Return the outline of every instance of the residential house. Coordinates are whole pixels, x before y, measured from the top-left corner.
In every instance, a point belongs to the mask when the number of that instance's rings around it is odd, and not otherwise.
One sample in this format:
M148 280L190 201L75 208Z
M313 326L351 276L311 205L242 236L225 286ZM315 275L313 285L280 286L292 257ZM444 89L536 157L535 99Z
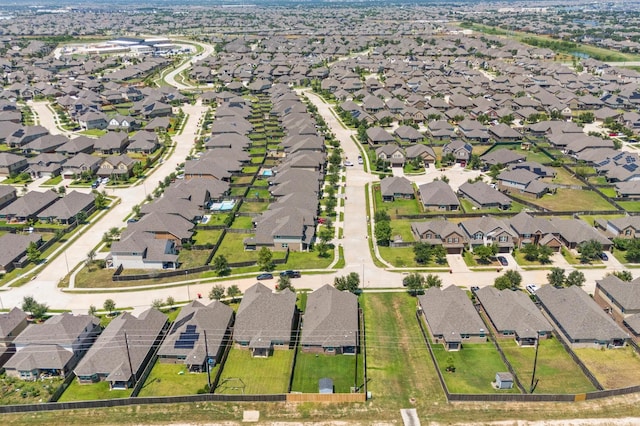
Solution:
M312 210L285 205L280 206L278 202L278 207L265 211L255 222L255 236L244 239L245 250L254 250L264 246L276 251L307 251L310 247L315 239L316 209Z
M17 193L16 189L12 186L8 185L0 185L0 209L4 207L12 202L17 199Z
M375 152L377 158L381 159L390 163L391 167L403 167L405 163L405 155L403 149L399 146L394 143L390 143L376 148Z
M80 153L92 154L93 150L95 139L85 136L81 136L76 138L69 140L64 144L56 148L55 152L64 155L68 157L72 157Z
M637 278L629 282L624 281L614 275L610 274L605 276L601 279L596 281L596 288L594 294L594 300L601 306L606 306L609 312L617 322L629 320L631 328L635 335L640 334L640 329L636 328L640 310L640 279Z
M33 179L37 179L43 177L49 178L60 175L62 170L62 167L68 158L61 154L44 153L28 159L28 168L24 171L29 174Z
M465 232L454 223L441 219L423 222L412 222L410 226L413 234L417 241L424 242L433 245L440 245L444 247L448 254L462 254L466 241Z
M404 177L399 177L390 176L383 178L380 182L380 189L383 201L394 201L397 199L410 199L415 198L415 191L411 182Z
M632 199L640 199L640 182L636 181L629 181L627 182L616 182L615 187L618 197Z
M124 153L126 149L129 144L129 138L127 132L109 132L97 139L94 144L94 149L104 155L109 155L120 154Z
M549 220L551 224L555 229L555 233L566 247L570 249L576 249L583 243L592 240L599 242L602 246L602 250L609 251L613 243L595 228L589 225L585 222L579 219L574 218L568 219L562 219L553 217Z
M448 154L452 154L455 159L454 162L460 164L463 168L467 164L471 156L472 152L472 146L468 143L461 140L453 140L444 146L442 152L443 157Z
M552 178L556 176L556 171L552 167L548 167L541 164L537 162L531 161L526 161L513 164L508 168L511 170L526 170L535 174L543 178L548 177Z
M512 200L506 195L487 184L481 181L472 183L466 182L459 187L458 194L471 202L475 208L482 209L492 209L509 210L511 207Z
M368 143L372 146L386 144L390 143L394 143L395 141L394 137L381 127L369 127L366 131Z
M139 122L135 118L128 116L117 115L112 117L108 121L107 128L110 130L122 130L127 132L135 130L139 127Z
M78 215L82 212L88 216L93 212L95 205L95 195L91 193L83 193L76 191L71 191L62 198L60 198L54 203L38 214L38 219L42 222L47 222L68 225L76 222Z
M207 372L207 367L212 368L221 361L227 341L231 335L231 329L234 319L234 312L229 306L218 301L214 301L207 306L198 301L194 300L182 308L160 348L158 352L159 361L163 363L184 364L190 372Z
M9 358L15 353L15 347L13 344L13 340L28 326L27 318L27 314L17 307L13 307L9 312L0 313L0 369L4 365Z
M78 123L82 130L87 130L100 129L98 130L106 129L108 125L108 117L104 113L97 111L88 111L78 117Z
M4 176L6 177L11 176L17 174L26 169L28 165L27 160L25 157L7 152L0 152L0 176Z
M414 127L405 125L402 125L397 128L394 131L395 136L399 138L401 142L414 144L419 142L423 140L424 136Z
M426 210L439 211L456 211L460 209L460 204L454 192L447 182L438 180L426 184L420 185L418 190L422 204Z
M487 286L476 291L476 296L490 320L496 331L496 335L500 337L513 337L517 344L522 347L535 345L539 338L550 338L554 329L526 293L509 289L499 290L491 286Z
M103 162L102 157L95 156L82 152L80 152L67 160L62 167L62 177L65 179L70 179L79 178L84 173L88 173L92 176L96 174Z
M620 218L612 218L608 219L600 218L595 220L595 226L605 231L607 235L613 238L621 238L632 239L640 237L640 216L625 216Z
M162 333L167 324L167 316L153 307L139 314L137 318L129 312L122 313L111 321L75 368L74 371L79 383L84 384L105 381L109 382L110 389L127 389L133 387L137 381L141 379L142 373L148 362L150 362L155 348L159 345L162 338Z
M509 225L515 232L517 236L516 247L521 248L527 244L545 245L549 247L555 252L559 252L563 244L555 234L557 231L548 219L534 217L525 212L521 212L507 220Z
M485 246L496 245L499 253L509 253L514 249L516 235L504 221L490 216L485 216L477 218L472 218L462 221L459 225L466 233L466 237L469 243L469 246L472 252L477 246Z
M497 176L498 186L502 191L516 192L536 196L534 197L539 198L551 190L551 186L539 180L540 176L535 173L525 169L517 169L515 170L507 170L503 171Z
M126 149L127 153L140 153L146 155L152 154L160 147L160 143L158 137L155 133L151 132L137 132L130 140L130 142Z
M405 156L408 161L413 161L418 160L420 164L427 168L431 165L435 164L437 158L433 148L427 145L421 144L417 144L405 147Z
M497 165L505 166L521 162L525 160L526 156L519 153L513 150L502 148L493 150L481 156L480 158L486 166L490 166Z
M35 219L39 213L58 200L59 196L55 191L47 191L41 192L35 191L31 191L23 196L18 198L10 204L0 210L0 217L8 222L25 222L30 219Z
M574 348L616 348L625 346L629 335L619 327L613 319L584 291L580 287L574 286L563 288L556 288L550 285L545 285L536 291L536 295L548 317L552 320L555 328L568 345Z
M458 133L462 136L464 140L473 141L481 143L488 143L490 139L490 133L488 132L486 127L477 121L468 119L466 119L458 123ZM459 141L461 142L452 152L457 151L465 142ZM456 155L456 159L461 158ZM443 151L443 155L447 153ZM469 154L472 152L469 150Z
M153 233L149 232L140 231L138 232L129 232L124 235L118 240L113 242L110 249L110 253L106 260L109 267L117 267L121 265L125 269L176 269L178 266L178 255L175 241L168 239L157 239Z
M254 357L268 357L274 350L283 349L289 349L292 342L292 332L297 329L298 315L296 304L296 294L289 289L276 293L261 283L257 283L245 291L237 312L233 335L233 339L238 347L249 349Z
M12 271L16 266L21 267L23 262L26 262L26 252L30 244L33 243L39 247L42 243L42 235L33 233L25 235L21 234L6 233L0 237L0 271L7 273Z
M493 138L496 142L500 143L504 143L515 142L522 140L522 135L516 130L507 125L502 123L499 123L489 127L488 132L491 138Z
M143 216L138 222L128 224L127 229L122 233L121 240L132 232L145 232L153 235L155 239L173 241L177 249L181 248L183 243L190 241L193 234L194 223L178 215L155 212Z
M331 285L327 284L308 295L303 320L303 325L300 343L303 352L331 354L344 354L353 355L357 354L359 345L359 328L358 299L355 294L345 291L340 291Z
M14 339L16 352L5 365L6 375L24 380L36 380L42 376L58 376L65 377L74 367L100 333L100 320L92 315L74 315L66 312L51 317L42 324L31 324Z
M22 152L26 154L31 153L31 154L54 153L56 149L62 146L70 140L64 135L52 135L48 134L40 137L28 143L24 144L21 148Z
M115 180L128 180L133 174L133 168L136 163L140 162L131 158L123 154L119 155L111 156L104 158L100 164L100 166L96 173L100 178L112 178Z
M479 343L487 341L485 325L464 290L452 285L444 289L433 287L426 290L423 295L418 296L418 304L421 312L424 316L431 336L436 344L442 343L446 351L457 351L463 348L463 344L472 343Z
M453 126L446 120L434 120L429 122L427 126L427 130L433 139L440 140L452 139L456 136Z

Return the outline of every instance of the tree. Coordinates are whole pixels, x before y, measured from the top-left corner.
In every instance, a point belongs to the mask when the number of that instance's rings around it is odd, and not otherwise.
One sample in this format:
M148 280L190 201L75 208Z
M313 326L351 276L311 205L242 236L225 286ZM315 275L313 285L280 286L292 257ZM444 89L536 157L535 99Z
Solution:
M576 270L574 270L569 273L565 280L564 286L568 287L572 286L576 286L580 287L585 283L586 279L583 272Z
M376 222L374 232L376 240L378 245L383 246L388 246L391 239L392 234L392 230L389 221L383 221L381 222Z
M37 303L34 307L32 312L32 316L37 320L41 320L45 317L47 313L49 308L47 304L43 303Z
M352 272L346 276L342 276L334 278L334 285L338 290L343 291L348 291L353 293L357 293L360 285L360 278L358 273Z
M108 200L107 199L104 193L101 193L97 191L94 191L95 197L94 204L96 209L99 210L106 208Z
M551 257L553 253L553 249L551 247L544 245L538 247L538 261L543 264L547 264L550 263L550 257Z
M32 241L29 244L26 251L27 258L30 262L34 263L38 263L40 260L41 253L36 243Z
M613 275L623 281L628 282L632 281L633 279L631 272L627 270L624 270L620 271L615 271L610 274Z
M534 261L538 259L539 254L539 250L537 245L533 244L525 244L520 250L524 256L525 259L529 261Z
M479 155L475 154L472 154L469 161L468 165L471 169L475 170L480 169L482 165L482 161L480 159Z
M501 275L494 280L494 285L496 289L501 290L507 289L511 288L511 284L509 279L505 275Z
M556 287L560 287L564 285L565 279L565 270L558 267L553 267L547 275L547 279L549 284Z
M159 310L164 306L164 303L162 299L154 299L152 302L152 307Z
M238 296L242 293L237 285L233 284L227 288L227 296L231 297L232 301L232 303L235 303L237 296Z
M602 251L602 244L598 241L591 239L580 244L577 249L580 254L580 259L582 263L589 263L590 261L599 257Z
M479 258L480 263L486 264L490 263L490 259L496 255L498 250L497 245L493 244L491 245L483 245L477 246L473 248L473 254Z
M215 272L216 272L218 276L225 276L229 274L231 270L231 269L225 256L223 255L219 255L214 258L213 265L212 265Z
M83 209L76 214L76 222L77 220L78 224L82 224L86 223L87 219L87 214Z
M375 214L374 215L374 221L377 222L390 221L391 219L387 211L382 209L380 210L376 210Z
M110 316L115 309L116 309L116 305L114 300L109 298L105 300L103 306L104 310L108 311L108 312Z
M429 263L432 257L432 245L427 243L422 242L418 242L414 245L413 250L416 263L424 264Z
M425 279L425 287L428 288L435 287L439 288L442 287L442 280L438 275L432 274L428 274Z
M432 248L432 252L435 258L436 262L436 263L441 264L441 265L447 263L446 258L447 252L445 248L441 245L437 245Z
M272 252L268 248L263 246L258 253L258 259L257 264L260 270L265 271L272 271L275 266L273 262L273 256Z
M408 288L410 294L414 296L422 292L424 288L425 284L425 279L423 275L419 273L416 272L408 274L403 280L403 284Z
M209 293L209 296L208 296L210 300L220 300L225 294L225 288L223 285L219 284L214 286L213 286Z
M88 315L95 316L97 312L97 309L95 305L90 305L88 311Z
M32 314L34 309L38 303L33 296L24 296L22 302L21 309L25 312Z
M87 266L89 271L91 271L91 267L93 264L96 254L95 250L92 249L87 253L87 257L85 262Z
M522 280L522 276L518 271L512 270L507 270L504 274L509 280L511 284L511 288L518 288L521 286Z
M278 280L278 283L276 287L277 290L280 291L284 290L288 288L292 291L295 291L291 284L291 279L289 276L285 275L281 275Z
M315 250L318 252L318 256L322 258L327 257L329 250L329 246L327 243L320 241L314 245Z
M173 307L171 306L175 305L175 300L172 296L168 296L166 300L166 305L170 307Z

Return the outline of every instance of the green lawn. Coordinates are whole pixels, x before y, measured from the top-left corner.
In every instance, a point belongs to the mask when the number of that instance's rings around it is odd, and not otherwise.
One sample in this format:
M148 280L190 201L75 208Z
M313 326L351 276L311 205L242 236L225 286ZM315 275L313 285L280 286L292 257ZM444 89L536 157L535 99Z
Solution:
M234 347L230 351L217 387L214 393L229 394L238 394L243 393L242 389L232 389L244 385L244 394L275 394L286 393L288 389L289 376L294 353L292 350L274 350L272 355L267 358L255 358L251 356L251 351Z
M411 229L411 220L405 220L395 219L390 222L392 230L392 236L401 235L403 242L411 242L415 241L415 239Z
M596 390L587 378L555 338L541 340L538 350L538 359L536 369L536 376L538 383L534 393L543 394L582 393ZM499 339L498 341L503 351L513 367L523 386L528 390L530 385L536 348L530 347L519 347L513 339Z
M243 202L238 211L241 212L260 213L267 210L268 207L270 203L266 202L250 202L244 201L246 202Z
M372 189L374 194L375 202L375 210L386 210L392 219L399 215L405 215L420 214L422 213L422 209L418 200L416 199L399 199L392 202L383 202L379 184L374 184Z
M553 178L547 178L543 179L543 181L552 183L556 184L569 185L578 185L582 186L584 184L580 180L575 177L563 168L559 167L555 167L552 169L556 172L556 176Z
M188 250L184 249L179 252L178 260L180 263L182 268L188 268L197 267L205 265L211 250Z
M239 216L235 217L232 225L231 228L238 229L253 229L253 218L249 216Z
M552 211L585 211L614 210L616 209L598 194L592 191L572 189L559 188L555 194L546 194L542 197L537 199L535 197L517 193L515 195L520 198Z
M449 265L447 263L441 264L436 263L433 257L431 263L424 264L420 264L415 261L415 255L412 247L385 247L382 246L378 247L381 257L395 267L401 267L399 268L410 267L439 268L445 268Z
M207 373L190 373L185 364L168 364L157 362L153 368L139 394L140 397L159 396L192 395L196 393L207 385ZM212 371L212 380L216 370L217 366Z
M638 355L629 345L624 348L614 349L594 349L590 348L574 349L575 353L587 367L605 389L612 389L640 385L640 360Z
M329 251L330 256L323 258L319 257L317 252L290 252L287 263L284 265L279 265L278 269L320 269L327 268L333 260L333 251ZM284 252L273 252L274 258L284 258ZM279 253L283 253L280 257Z
M218 240L221 234L222 234L222 230L214 229L216 230L199 230L196 227L196 232L193 237L194 244L197 245L215 244Z
M372 391L377 410L396 409L413 404L409 401L414 397L413 406L420 412L428 413L434 405L445 404L445 398L415 315L416 299L405 293L365 293L361 298L365 321L368 391Z
M319 379L327 377L333 379L334 385L334 389L336 393L349 393L352 386L362 386L363 382L362 366L363 364L362 354L357 355L358 368L356 372L356 356L348 355L329 355L298 352L297 357L292 388L292 392L314 393L318 393L318 383Z
M131 395L131 389L125 390L110 390L109 382L103 381L91 384L80 384L75 378L58 401L61 402L75 401L98 400L107 399L126 398Z
M9 377L4 372L0 376L0 405L27 404L43 402L47 402L62 383L64 381L60 378L56 378L41 380L33 382L24 381L17 378Z
M490 393L519 392L517 388L507 391L503 390L499 391L495 390L491 384L497 372L507 372L508 370L494 346L490 341L485 343L465 343L460 351L450 352L445 350L442 344L432 344L435 357L442 372L449 391L453 393ZM445 371L449 358L452 358L455 372L451 373Z
M640 201L618 201L618 204L625 210L631 212L640 212Z
M61 183L62 179L62 177L63 176L59 175L51 178L44 182L41 186L53 186L58 184Z
M223 255L231 262L257 261L258 255L258 251L244 251L243 239L255 236L255 234L243 234L227 233L224 238L221 244L214 256Z

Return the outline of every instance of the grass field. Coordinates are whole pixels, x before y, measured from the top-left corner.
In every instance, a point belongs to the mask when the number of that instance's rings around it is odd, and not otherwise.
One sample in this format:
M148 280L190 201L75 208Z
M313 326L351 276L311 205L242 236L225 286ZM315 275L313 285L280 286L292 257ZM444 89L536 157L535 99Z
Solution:
M410 199L400 199L390 202L383 202L379 184L375 185L372 187L375 201L375 210L386 210L393 220L398 215L410 215L423 213L419 202L416 198Z
M216 230L198 230L193 236L193 240L195 245L215 244L218 240L221 234L222 234L222 230L214 229Z
M269 203L267 202L247 202L245 201L240 207L238 211L241 212L259 213L264 211L268 209Z
M318 383L319 379L327 377L333 379L334 385L334 391L337 393L349 393L352 386L362 386L363 382L363 364L362 353L356 356L348 355L329 355L308 353L304 353L300 351L297 355L296 366L294 372L294 378L292 386L292 392L314 393L318 393ZM356 371L356 360L358 358L358 368Z
M243 393L241 389L232 389L244 382L244 394L273 394L286 393L288 388L289 376L294 353L292 350L274 350L273 355L266 358L252 358L250 350L239 349L234 347L230 351L227 359L217 388L214 393L231 394Z
M290 252L287 263L284 265L278 265L278 269L320 269L327 268L333 260L333 251L329 251L329 256L323 258L318 256L318 252ZM284 257L284 252L274 252L274 259ZM280 257L279 253L283 253Z
M196 394L199 389L203 389L207 383L207 373L189 373L185 364L167 364L156 362L153 368L141 390L139 396L163 396L186 395ZM212 378L215 373L217 366L212 371Z
M363 295L362 302L364 312L367 359L368 390L372 392L378 410L399 408L409 406L411 398L415 398L415 408L426 410L434 404L444 403L444 395L438 380L436 371L425 344L415 315L416 299L404 293L376 293Z
M378 247L381 257L395 267L401 267L399 268L410 267L435 268L446 268L449 263L437 264L434 257L431 262L426 264L420 264L415 261L415 254L412 247L385 247L382 246Z
M619 201L618 204L625 210L631 212L640 212L640 201Z
M12 377L8 377L4 372L0 376L0 405L29 404L43 402L47 402L51 396L62 383L64 381L60 378L56 378L34 381L36 382L28 382Z
M491 342L485 343L475 343L463 344L461 351L451 352L445 350L442 344L432 344L434 353L450 393L504 393L506 390L496 391L490 383L494 381L496 372L504 372L508 371L499 354ZM454 373L445 372L449 357L452 358L455 369ZM518 389L514 387L510 392L517 393Z
M110 390L109 382L103 381L91 384L79 384L77 380L73 380L69 387L65 391L58 402L77 401L95 400L108 399L125 398L130 396L132 390Z
M629 345L624 348L605 350L588 348L576 349L574 351L605 389L612 389L640 385L640 360L638 355Z
M255 236L255 234L243 234L227 233L222 241L222 242L215 254L215 256L224 255L228 261L233 262L256 261L258 257L258 251L244 251L243 239Z
M535 197L522 194L514 194L518 197L552 211L587 211L614 210L616 209L598 194L592 191L572 189L559 188L555 194L546 194L542 197L537 199Z
M534 393L539 394L552 393L556 394L563 393L576 393L587 392L596 390L590 382L556 339L551 338L540 341L536 371L536 378L539 380ZM499 339L499 344L516 373L523 386L528 390L532 374L535 351L534 347L519 347L513 339Z

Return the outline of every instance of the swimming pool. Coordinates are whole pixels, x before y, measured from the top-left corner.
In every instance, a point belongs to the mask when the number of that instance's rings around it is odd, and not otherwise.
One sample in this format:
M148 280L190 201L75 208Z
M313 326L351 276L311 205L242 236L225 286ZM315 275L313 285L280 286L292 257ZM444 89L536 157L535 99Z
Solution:
M270 169L263 169L261 175L264 177L269 177L273 176L273 171Z
M210 206L210 210L213 211L227 211L232 210L235 205L235 201L233 200L229 200L231 201L223 201L219 203L212 203Z

